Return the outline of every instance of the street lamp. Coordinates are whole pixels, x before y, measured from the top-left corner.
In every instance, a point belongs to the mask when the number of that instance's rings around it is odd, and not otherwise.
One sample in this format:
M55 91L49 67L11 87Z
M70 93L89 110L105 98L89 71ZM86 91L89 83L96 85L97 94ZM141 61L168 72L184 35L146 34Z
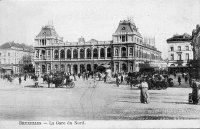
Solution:
M95 88L96 84L96 76L94 76L94 54L93 57L93 79L94 83L93 88ZM93 55L94 51L94 43L92 46L92 51L93 49L92 53Z

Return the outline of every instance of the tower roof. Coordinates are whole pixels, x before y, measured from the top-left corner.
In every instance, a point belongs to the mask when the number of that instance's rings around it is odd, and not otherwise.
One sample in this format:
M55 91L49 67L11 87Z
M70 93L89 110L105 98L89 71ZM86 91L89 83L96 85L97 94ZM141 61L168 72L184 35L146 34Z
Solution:
M129 20L123 20L122 22L121 20L116 31L114 32L117 33L136 33L141 36L141 35L138 31L138 30L135 25L136 24Z
M53 26L49 25L42 27L41 31L40 32L36 37L59 37L59 36L55 30Z

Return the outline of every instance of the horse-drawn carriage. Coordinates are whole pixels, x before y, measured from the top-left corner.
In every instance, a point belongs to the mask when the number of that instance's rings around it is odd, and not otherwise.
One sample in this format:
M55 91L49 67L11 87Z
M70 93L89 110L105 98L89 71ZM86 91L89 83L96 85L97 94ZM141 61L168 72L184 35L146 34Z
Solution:
M148 82L149 90L154 89L165 89L170 86L173 86L173 79L167 77L169 76L165 75L162 75L156 74L153 76L148 76L150 75L142 77L138 75L140 74L137 73L129 73L127 79L126 79L131 88L134 86L135 86L141 82L142 78L146 78L147 84Z
M64 73L56 73L48 76L47 77L47 81L48 83L52 83L56 85L55 86L56 88L61 87L61 88L64 87L68 88L72 88L76 85L75 84L74 82L72 78L71 80L69 75L65 75Z
M53 83L54 83L56 88L61 87L61 88L65 86L67 88L73 88L75 85L74 81L72 80L74 79L70 79L70 78L67 74L66 76L61 74L62 75L57 75L53 77L52 82Z
M48 83L49 86L50 86L49 84L55 84L55 88L59 88L60 86L60 88L64 87L68 88L72 88L76 85L75 84L73 80L68 77L70 76L63 74L65 73L57 73L59 72L52 74L45 74L41 76L43 79L43 83ZM37 76L35 74L34 76L33 74L32 79L37 80ZM35 85L36 87L38 86L38 82L36 81Z

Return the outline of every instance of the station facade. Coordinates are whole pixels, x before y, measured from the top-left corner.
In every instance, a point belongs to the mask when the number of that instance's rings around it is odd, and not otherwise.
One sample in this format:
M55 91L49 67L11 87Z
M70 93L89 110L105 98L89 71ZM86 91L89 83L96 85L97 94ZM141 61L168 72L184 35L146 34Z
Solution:
M112 40L108 41L100 41L93 39L87 41L82 37L78 39L78 42L63 42L63 38L59 36L52 25L43 26L40 32L35 38L35 68L36 74L42 75L43 73L47 73L60 71L65 72L69 72L74 74L86 72L97 71L101 67L109 67L113 73L133 72L138 71L145 66L150 67L157 67L157 63L161 60L161 52L156 49L155 44L155 40L151 39L143 38L133 22L129 20L122 20L119 24L114 34L112 34Z

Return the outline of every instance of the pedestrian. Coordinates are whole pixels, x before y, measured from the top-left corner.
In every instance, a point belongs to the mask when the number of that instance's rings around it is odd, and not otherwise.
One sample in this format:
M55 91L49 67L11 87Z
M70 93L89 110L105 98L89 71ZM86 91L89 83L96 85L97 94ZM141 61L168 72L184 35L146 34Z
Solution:
M118 88L119 86L119 78L117 73L116 75L116 84Z
M178 82L180 86L181 84L181 78L182 77L178 76Z
M176 73L174 73L174 78L176 78Z
M35 87L39 87L38 76L36 75L34 75L35 85Z
M107 73L105 73L104 79L104 83L106 83L107 79Z
M24 77L24 81L26 81L27 75L25 73Z
M21 77L21 76L19 76L19 83L21 86L21 80L22 82Z
M198 104L199 100L199 83L197 82L193 79L192 80L192 98L193 104Z
M124 78L122 73L121 78L121 83L123 83Z
M73 75L74 79L74 81L76 81L76 77L74 73Z
M185 75L185 83L187 83L188 79L188 75Z
M80 80L81 73L78 73L78 76Z
M47 76L47 78L48 88L50 88L51 79L50 76Z
M150 100L149 101L148 87L148 83L147 83L145 78L143 78L141 83L139 87L140 89L140 99L141 103L147 103L148 104Z
M189 80L189 86L192 87L192 79L190 75Z

